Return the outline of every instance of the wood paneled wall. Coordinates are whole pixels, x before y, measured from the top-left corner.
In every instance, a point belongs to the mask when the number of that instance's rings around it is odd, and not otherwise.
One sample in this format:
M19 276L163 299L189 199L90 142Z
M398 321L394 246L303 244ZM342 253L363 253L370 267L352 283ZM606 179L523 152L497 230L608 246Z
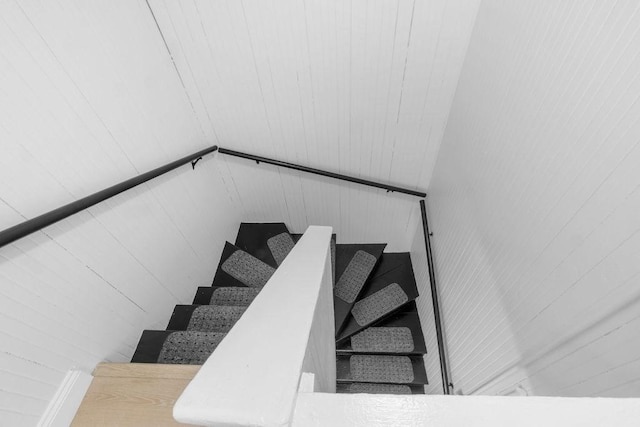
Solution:
M90 372L99 361L128 361L143 328L164 328L174 304L190 301L196 286L209 284L225 239L233 239L241 217L224 180L219 159L207 157L193 171L187 165L0 250L0 425L34 425L69 368L79 368ZM0 2L0 230L203 148L210 143L202 132L145 2L125 1L89 2Z
M458 87L434 176L429 189L437 269L441 285L446 328L456 388L465 393L529 394L572 396L640 396L640 236L640 104L640 22L639 3L628 1L527 1L485 0L481 6Z
M221 146L373 180L386 181L415 189L426 188L430 179L477 10L479 0L406 0L220 1L197 0L182 2L149 0L204 133ZM406 235L414 202L400 196L390 198L382 191L302 175L240 160L227 160L228 172L247 218L287 219L299 231L312 224L333 226L340 242L388 241L388 250L409 250L413 234Z
M1 230L212 144L418 189L427 188L447 119L479 0L273 1L62 1L9 0L0 2L0 224ZM311 224L334 226L340 242L387 242L389 251L409 250L418 221L413 198L216 155L199 162L194 172L186 166L0 250L0 419L11 425L33 425L68 368L92 369L99 361L126 361L130 356L143 328L163 328L175 303L188 303L196 286L208 283L225 239L233 240L240 221L285 221L292 231L302 232Z

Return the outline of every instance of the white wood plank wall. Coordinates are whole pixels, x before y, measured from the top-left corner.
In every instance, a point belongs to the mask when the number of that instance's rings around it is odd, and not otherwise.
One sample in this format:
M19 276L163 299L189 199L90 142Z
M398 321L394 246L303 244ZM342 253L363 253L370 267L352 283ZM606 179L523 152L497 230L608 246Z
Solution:
M427 188L480 0L226 1L62 0L56 1L0 0L0 230L212 144L416 189ZM189 302L197 285L208 284L225 239L233 240L239 221L285 221L294 232L313 224L333 226L340 242L388 242L388 251L409 251L419 219L414 198L217 155L202 160L194 170L184 167L0 250L0 419L9 425L34 425L68 368L91 369L98 361L127 361L143 328L164 328L173 304Z
M149 0L206 135L224 147L378 181L385 181L415 189L426 189L433 168L477 10L479 0L342 0L212 1L205 0L179 1ZM298 231L311 224L334 226L340 242L387 241L388 251L410 250L413 230L407 232L416 200L404 196L390 197L383 191L308 176L242 160L225 158L235 191L244 208L245 218L285 219Z
M190 302L196 286L209 284L225 239L233 239L240 219L233 195L227 193L220 160L209 157L198 163L195 171L186 166L30 236L0 250L0 424L10 426L35 425L66 371L75 367L89 371L100 361L128 361L143 328L164 328L174 304ZM0 230L215 143L202 132L146 4L128 1L90 2L1 2L0 10Z
M450 347L454 384L464 393L530 394L572 396L640 396L640 168L640 14L638 1L528 1L484 0L481 6L429 191L436 260L442 292L445 324Z

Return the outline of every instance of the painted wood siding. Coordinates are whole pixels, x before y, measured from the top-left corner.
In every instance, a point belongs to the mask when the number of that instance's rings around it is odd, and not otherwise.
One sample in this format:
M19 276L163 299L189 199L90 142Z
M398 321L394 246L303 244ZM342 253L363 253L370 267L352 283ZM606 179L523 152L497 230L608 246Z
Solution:
M573 396L640 396L640 257L640 104L640 23L639 2L624 1L525 1L487 0L482 3L465 62L432 183L429 188L437 269L441 284L446 327L456 388L465 393L518 393L518 385L531 394Z
M236 2L134 0L41 2L8 0L0 2L0 228L9 227L212 144L419 189L427 188L444 129L479 0L316 1ZM186 166L0 250L0 385L0 418L10 425L31 425L36 421L68 368L90 369L101 361L127 361L143 328L164 328L173 304L189 302L195 286L208 283L225 239L233 240L240 221L285 221L294 232L313 224L333 226L340 242L388 242L387 251L409 250L418 221L415 198L216 155L201 160L194 172Z
M174 304L190 302L196 286L209 284L225 239L233 239L240 219L233 193L227 193L222 162L209 156L198 164L194 172L188 165L30 236L0 250L0 424L14 426L35 424L68 369L75 367L89 371L100 361L128 361L143 328L164 328ZM144 1L70 2L2 1L0 9L0 230L210 145L202 131L153 20Z
M179 1L149 0L207 139L229 148L373 180L386 181L414 189L426 188L434 165L477 9L479 0L326 0L228 1L212 2L207 0ZM414 201L401 196L388 198L386 192L279 170L244 160L226 160L232 181L247 218L286 219L298 231L312 224L333 226L340 242L388 242L388 250L409 250L413 231L407 235L407 224L411 222Z

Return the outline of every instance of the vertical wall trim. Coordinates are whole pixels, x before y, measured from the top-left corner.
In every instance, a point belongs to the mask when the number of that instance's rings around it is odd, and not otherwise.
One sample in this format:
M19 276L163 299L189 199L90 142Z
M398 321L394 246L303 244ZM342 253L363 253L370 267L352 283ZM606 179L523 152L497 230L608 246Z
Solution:
M192 100L181 73L176 62L168 44L154 12L149 2L149 0L145 0L145 2L151 15L160 36L163 42L170 59L176 72L183 89L186 97L189 103L193 114L197 122L201 124L201 123ZM202 132L204 132L201 125Z
M57 390L38 423L38 427L65 427L70 425L92 381L93 376L85 372L78 370L69 370Z
M169 56L183 88L187 94L187 97L190 99L189 95L188 95L184 81L175 61L165 37L154 13L150 5L148 0L145 1L161 38Z

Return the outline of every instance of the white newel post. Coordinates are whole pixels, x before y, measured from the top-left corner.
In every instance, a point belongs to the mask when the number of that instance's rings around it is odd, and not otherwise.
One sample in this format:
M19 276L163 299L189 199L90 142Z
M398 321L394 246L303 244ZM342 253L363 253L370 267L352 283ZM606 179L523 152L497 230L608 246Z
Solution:
M318 300L315 309L312 326L303 363L303 371L314 374L314 391L321 392L336 393L336 361L335 338L335 325L333 301L333 287L330 251L325 262L325 267Z

